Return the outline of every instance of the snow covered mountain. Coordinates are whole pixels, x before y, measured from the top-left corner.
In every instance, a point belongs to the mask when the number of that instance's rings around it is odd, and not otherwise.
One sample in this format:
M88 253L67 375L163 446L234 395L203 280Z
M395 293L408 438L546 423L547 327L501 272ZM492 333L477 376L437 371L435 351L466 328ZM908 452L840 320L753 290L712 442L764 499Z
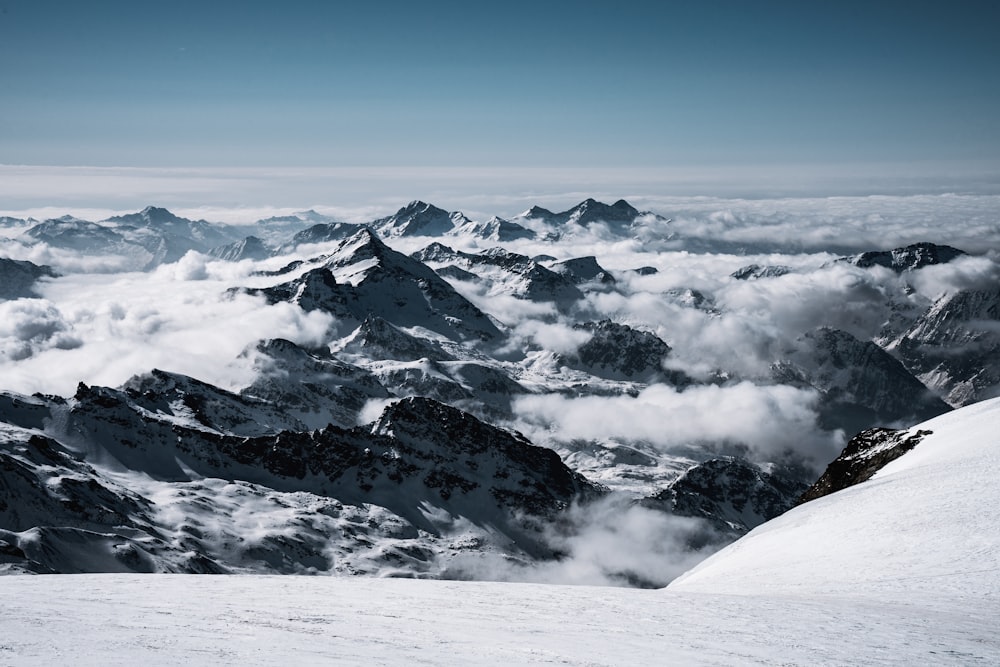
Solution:
M428 267L390 248L369 229L365 228L342 242L336 249L313 268L291 280L271 287L254 289L249 292L264 295L271 303L286 301L297 304L306 310L320 309L335 315L341 322L359 325L371 315L382 317L401 327L420 327L455 340L477 340L486 341L500 338L501 332L489 317L459 294Z
M506 220L494 215L488 220L484 222L470 221L460 224L448 233L452 235L463 237L471 237L496 242L505 242L535 238L536 234L532 230L528 229L517 223Z
M489 248L478 253L471 253L455 250L436 241L422 250L413 253L411 257L425 263L444 275L460 280L478 280L486 285L490 294L503 294L538 302L552 302L562 307L566 307L583 298L583 293L571 279L548 268L536 259L498 247Z
M381 235L386 238L408 236L440 236L451 232L472 222L460 212L454 212L450 213L432 205L419 201L413 201L401 208L393 215L373 221L370 225Z
M930 387L938 391L950 405L961 406L996 395L1000 379L1000 334L996 328L1000 317L1000 291L993 289L969 289L943 295L901 335L887 345L887 349L898 355L906 366Z

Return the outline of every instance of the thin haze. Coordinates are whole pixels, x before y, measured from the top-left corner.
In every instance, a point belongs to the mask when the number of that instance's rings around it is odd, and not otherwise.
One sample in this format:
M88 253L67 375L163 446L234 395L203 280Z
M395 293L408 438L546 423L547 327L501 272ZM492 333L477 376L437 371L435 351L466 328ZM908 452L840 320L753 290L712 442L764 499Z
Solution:
M12 0L0 5L0 161L6 164L128 166L534 166L643 167L669 165L882 164L996 165L1000 160L1000 42L994 35L1000 12L995 3L640 2L372 3L177 2L161 3Z

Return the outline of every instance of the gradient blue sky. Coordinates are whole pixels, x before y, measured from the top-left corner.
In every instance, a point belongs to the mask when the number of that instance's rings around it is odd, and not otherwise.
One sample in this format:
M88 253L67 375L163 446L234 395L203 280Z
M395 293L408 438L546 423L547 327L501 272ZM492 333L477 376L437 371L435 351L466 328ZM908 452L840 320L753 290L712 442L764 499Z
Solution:
M0 0L0 163L34 165L162 166L623 166L875 163L1000 164L1000 3L974 2L519 2L67 2Z

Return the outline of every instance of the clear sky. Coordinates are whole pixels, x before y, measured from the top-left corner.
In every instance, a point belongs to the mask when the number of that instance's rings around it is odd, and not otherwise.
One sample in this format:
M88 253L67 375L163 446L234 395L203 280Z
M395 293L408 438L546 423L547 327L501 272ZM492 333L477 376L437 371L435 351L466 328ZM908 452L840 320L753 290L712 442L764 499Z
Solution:
M1000 163L1000 2L667 2L549 2L409 2L381 1L189 2L0 0L0 163L36 165L163 166L631 166L915 162Z

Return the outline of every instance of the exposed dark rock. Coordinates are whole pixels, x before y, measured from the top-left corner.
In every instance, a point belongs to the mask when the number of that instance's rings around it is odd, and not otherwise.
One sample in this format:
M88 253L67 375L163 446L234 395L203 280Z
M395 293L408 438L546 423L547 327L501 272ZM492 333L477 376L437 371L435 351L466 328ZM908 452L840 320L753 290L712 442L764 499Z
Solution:
M780 277L791 272L790 267L777 265L775 266L762 266L755 264L750 264L730 274L732 278L739 280L756 280L766 278Z
M837 261L850 263L862 268L869 268L875 266L881 266L892 270L897 273L919 269L930 265L947 263L967 253L951 246L922 242L888 251L872 251L841 258Z
M933 433L928 430L919 430L912 434L908 431L883 428L873 428L860 432L850 440L842 452L827 468L819 480L806 490L795 503L800 504L822 497L868 480L888 463L898 458L918 445L925 436Z
M722 535L732 539L783 513L792 507L807 485L789 471L766 472L743 458L719 457L698 464L689 469L667 488L655 495L642 501L643 505L678 515L705 519Z
M57 277L58 275L51 267L43 265L37 265L31 262L4 258L0 258L0 300L36 297L35 286L39 279Z

